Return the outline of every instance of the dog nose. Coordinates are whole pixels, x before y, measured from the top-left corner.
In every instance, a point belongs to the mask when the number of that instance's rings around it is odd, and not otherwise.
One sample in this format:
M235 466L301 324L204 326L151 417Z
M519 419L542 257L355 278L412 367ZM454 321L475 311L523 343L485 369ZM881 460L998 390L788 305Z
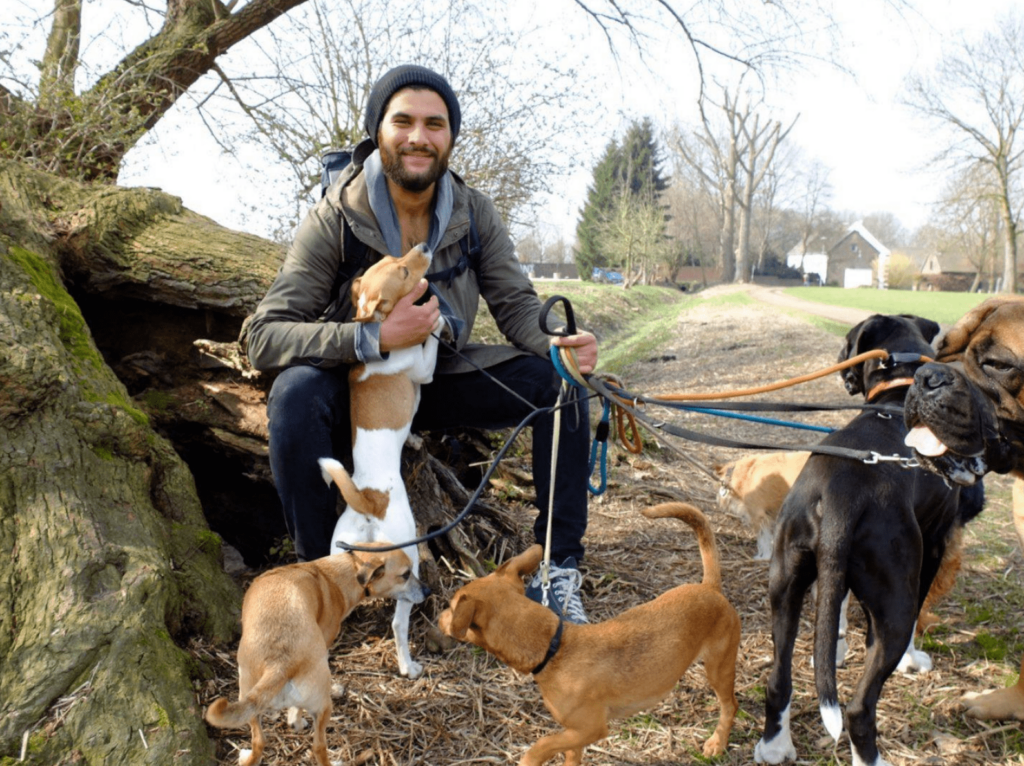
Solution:
M953 374L949 368L945 365L932 363L928 363L919 369L915 375L915 380L918 385L928 390L934 390L953 385L955 379Z

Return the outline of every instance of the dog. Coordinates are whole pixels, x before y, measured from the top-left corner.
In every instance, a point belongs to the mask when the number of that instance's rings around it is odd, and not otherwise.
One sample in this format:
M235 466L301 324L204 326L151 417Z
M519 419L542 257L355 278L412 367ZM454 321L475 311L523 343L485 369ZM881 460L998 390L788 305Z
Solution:
M815 678L822 720L831 736L838 741L844 724L837 697L835 672L841 605L849 591L858 599L867 617L869 636L864 674L845 713L855 763L885 766L876 744L876 711L883 684L900 663L913 638L917 615L941 562L948 539L957 519L960 492L932 473L887 462L870 465L855 459L818 453L811 456L786 499L777 522L769 579L774 659L766 696L764 735L755 747L755 761L774 764L797 758L789 726L792 685L792 657L803 600L812 583L817 582L814 653ZM850 395L864 393L868 403L900 408L917 368L934 353L930 344L940 329L936 323L919 317L873 315L850 330L838 359L842 362L869 350L883 349L891 354L886 360L870 359L843 370L842 377ZM903 418L885 410L867 410L824 439L821 444L911 458Z
M332 551L340 548L340 543L354 544L385 539L401 542L414 540L418 532L401 471L401 451L410 433L412 421L419 404L421 386L431 382L437 357L439 325L423 344L391 351L387 359L353 365L349 374L351 418L353 432L352 449L354 471L351 477L338 460L327 457L318 460L326 484L336 483L346 504L332 535ZM427 273L433 254L421 244L400 258L385 256L354 281L351 290L356 322L383 321L401 298L408 294ZM412 660L408 641L409 623L413 601L398 599L392 624L400 674L415 680L422 672L422 665ZM414 575L419 576L419 551L413 544L403 549L410 559Z
M954 482L971 484L987 471L1013 475L1013 520L1020 543L1024 547L1024 298L1017 296L997 296L984 301L958 321L937 341L937 363L920 368L906 400L905 419L910 431L906 440L927 467ZM991 720L1024 720L1024 660L1015 686L982 694L968 693L963 699L968 716Z
M362 600L380 597L403 598L418 603L424 599L424 589L415 576L407 555L400 551L366 553L355 551L273 569L254 579L243 598L242 633L237 656L239 672L239 699L235 703L219 697L206 710L205 721L220 728L239 728L249 723L252 734L252 749L240 751L240 766L256 766L261 760L265 742L260 721L263 712L288 708L288 723L301 729L301 710L309 711L315 718L312 754L319 766L329 766L325 730L331 714L331 674L328 662L329 649L340 632L341 623Z
M761 454L746 456L724 464L717 464L712 466L720 481L718 500L719 508L724 511L741 510L757 533L757 552L754 560L770 560L773 528L782 504L792 485L803 468L810 454L804 451Z
M703 513L689 504L674 502L647 508L642 512L649 518L677 517L692 527L697 536L704 570L702 583L680 585L652 600L601 623L580 625L564 622L551 610L525 597L522 577L537 569L544 552L538 544L502 565L494 572L459 589L439 619L439 627L447 636L479 646L519 672L533 673L548 711L565 730L539 739L522 757L518 766L539 766L559 753L565 753L565 764L581 764L584 747L609 735L608 720L631 715L665 698L696 657L702 657L709 682L718 700L721 714L715 731L703 746L704 756L711 757L724 753L738 707L734 691L736 658L740 639L740 619L722 592L719 557L714 535Z

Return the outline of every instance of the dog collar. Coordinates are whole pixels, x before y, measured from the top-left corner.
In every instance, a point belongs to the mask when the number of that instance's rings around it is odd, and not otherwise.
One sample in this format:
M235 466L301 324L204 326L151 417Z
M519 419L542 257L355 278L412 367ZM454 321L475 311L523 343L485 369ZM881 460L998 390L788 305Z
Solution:
M557 629L550 642L546 655L542 660L531 672L534 676L541 672L555 655L560 647L564 624L564 622L560 616Z
M884 381L878 384L869 391L866 397L866 402L870 403L875 397L883 392L894 388L911 386L915 382L913 378L903 377L905 378L896 378L888 381Z

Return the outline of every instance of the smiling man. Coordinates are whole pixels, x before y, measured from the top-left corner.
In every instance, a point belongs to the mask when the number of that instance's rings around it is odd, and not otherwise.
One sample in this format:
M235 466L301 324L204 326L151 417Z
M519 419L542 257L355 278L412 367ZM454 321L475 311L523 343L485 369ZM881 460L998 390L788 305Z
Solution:
M247 352L256 369L280 371L268 400L271 466L288 528L301 560L332 554L329 545L337 516L337 490L321 480L318 458L334 456L352 469L347 372L352 364L386 358L389 352L424 342L442 315L445 331L432 384L423 386L413 429L436 431L459 426L493 429L515 426L535 409L554 405L561 383L547 354L551 343L576 348L581 372L590 373L597 364L597 340L587 332L553 339L540 330L541 301L518 265L511 239L492 201L447 168L463 117L457 97L445 78L423 66L403 65L389 71L371 89L364 122L368 138L357 147L353 161L303 221L275 281L254 314L248 330ZM589 421L585 399L562 411L556 477L550 475L555 420L550 414L533 421L533 469L540 511L534 528L537 542L545 542L550 481L554 481L552 556L551 603L573 622L587 621L578 593L587 516ZM380 323L354 323L350 295L351 279L385 254L400 256L424 241L433 252L428 299L420 302L429 286L425 280ZM511 346L469 344L481 296Z

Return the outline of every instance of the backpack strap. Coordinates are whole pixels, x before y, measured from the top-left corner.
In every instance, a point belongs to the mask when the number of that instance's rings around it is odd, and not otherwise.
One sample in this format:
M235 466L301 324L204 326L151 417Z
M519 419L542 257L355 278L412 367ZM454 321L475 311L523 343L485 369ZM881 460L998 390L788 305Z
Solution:
M456 278L465 272L470 267L479 274L479 262L481 250L481 246L472 207L468 206L470 225L468 234L459 241L462 254L458 262L454 265L442 271L425 275L429 283L443 283L450 288Z

